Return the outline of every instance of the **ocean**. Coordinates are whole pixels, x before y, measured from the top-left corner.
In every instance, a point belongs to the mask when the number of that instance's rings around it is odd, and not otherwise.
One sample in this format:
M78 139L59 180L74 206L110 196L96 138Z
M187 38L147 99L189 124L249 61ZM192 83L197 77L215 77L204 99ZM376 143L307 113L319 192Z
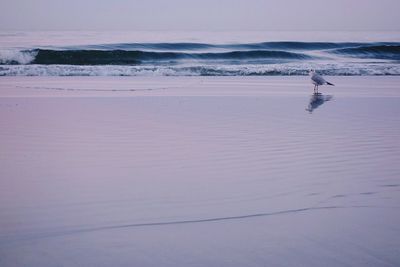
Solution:
M0 36L0 262L0 267L40 266L44 267L61 266L218 267L301 266L316 267L359 266L400 267L400 77L399 34L378 32L58 32L7 32ZM309 68L314 68L336 86L321 86L318 94L313 94L313 85L307 75Z
M324 75L339 76L400 75L400 32L220 32L86 32L0 32L0 76L236 76L307 75L310 68Z

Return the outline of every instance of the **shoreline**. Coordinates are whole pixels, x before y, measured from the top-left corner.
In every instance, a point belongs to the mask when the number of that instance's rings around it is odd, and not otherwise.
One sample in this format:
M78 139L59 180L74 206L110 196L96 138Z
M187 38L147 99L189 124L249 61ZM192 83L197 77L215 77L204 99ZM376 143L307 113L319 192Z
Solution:
M308 76L244 76L237 76L233 77L225 76L199 76L189 77L185 76L157 77L150 76L132 77L92 77L82 76L60 77L38 77L15 76L11 77L0 77L0 97L124 97L147 96L272 96L276 95L283 96L304 96L311 95L313 87ZM321 86L320 91L324 94L332 94L342 97L400 97L400 76L325 76L327 80L333 82L336 86Z

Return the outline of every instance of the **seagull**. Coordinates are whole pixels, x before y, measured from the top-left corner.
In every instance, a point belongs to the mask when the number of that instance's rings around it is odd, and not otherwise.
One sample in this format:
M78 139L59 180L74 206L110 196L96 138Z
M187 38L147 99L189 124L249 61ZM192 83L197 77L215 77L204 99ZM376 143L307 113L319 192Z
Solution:
M331 83L326 81L322 76L315 72L315 70L310 70L309 74L311 79L311 81L314 85L314 94L318 94L318 87L321 85L325 85L325 84L333 86L335 85Z

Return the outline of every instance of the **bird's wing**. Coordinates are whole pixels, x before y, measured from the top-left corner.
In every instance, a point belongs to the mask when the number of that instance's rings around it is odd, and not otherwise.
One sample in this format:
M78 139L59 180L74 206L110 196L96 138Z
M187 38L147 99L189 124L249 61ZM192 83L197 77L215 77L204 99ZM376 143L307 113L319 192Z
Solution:
M311 77L312 80L319 85L322 85L326 83L326 81L323 77L316 73Z

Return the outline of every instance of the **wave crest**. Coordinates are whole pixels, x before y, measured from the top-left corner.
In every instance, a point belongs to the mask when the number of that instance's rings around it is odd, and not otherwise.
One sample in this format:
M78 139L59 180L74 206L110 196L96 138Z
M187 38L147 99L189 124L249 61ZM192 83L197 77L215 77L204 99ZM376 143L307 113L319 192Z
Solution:
M333 50L332 52L338 54L347 55L353 57L369 58L378 59L383 59L400 60L400 45L374 45L370 46L362 46L350 48L345 48Z
M37 54L37 51L30 51L10 50L0 50L0 64L4 65L8 64L12 65L19 64L29 64L33 62L34 61Z

